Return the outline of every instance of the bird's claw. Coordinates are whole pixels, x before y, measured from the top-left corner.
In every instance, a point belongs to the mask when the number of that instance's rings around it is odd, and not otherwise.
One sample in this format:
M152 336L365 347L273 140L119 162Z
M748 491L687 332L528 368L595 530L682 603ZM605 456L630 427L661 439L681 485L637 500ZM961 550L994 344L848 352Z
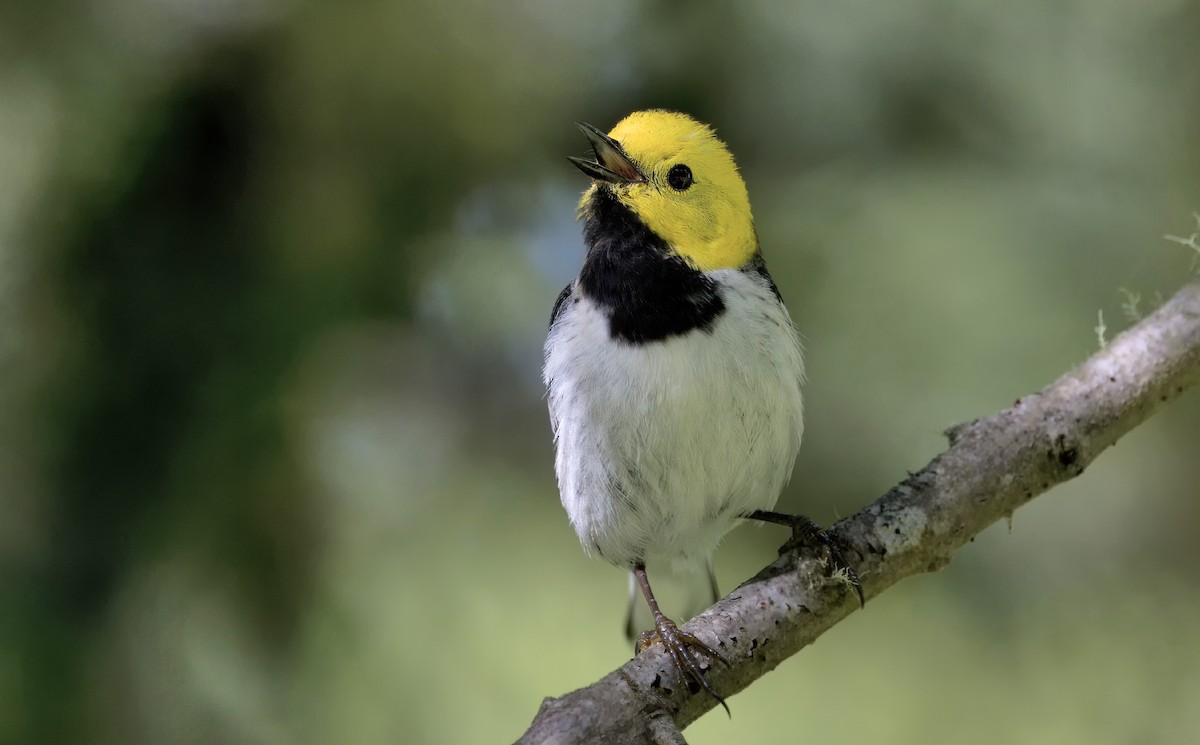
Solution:
M672 621L664 616L659 616L655 622L655 629L643 632L639 636L636 643L636 651L640 654L654 644L663 644L683 678L690 692L694 694L703 690L715 699L729 715L729 709L724 699L713 690L704 675L704 669L693 654L692 649L698 650L725 665L730 664L707 644L694 635L682 630Z
M845 557L842 549L846 544L838 538L821 528L817 523L802 515L795 515L791 520L792 536L778 549L781 555L802 546L819 546L826 551L830 564L834 571L844 572L846 580L854 589L860 601L860 607L865 607L865 596L858 576L854 568Z

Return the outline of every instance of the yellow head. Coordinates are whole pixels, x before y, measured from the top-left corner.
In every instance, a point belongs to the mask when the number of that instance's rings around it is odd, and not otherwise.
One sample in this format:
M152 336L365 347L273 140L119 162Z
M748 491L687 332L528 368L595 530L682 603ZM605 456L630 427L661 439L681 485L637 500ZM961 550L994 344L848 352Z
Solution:
M633 211L643 223L689 263L702 271L744 266L758 251L747 191L730 152L710 127L683 114L660 110L638 111L624 118L606 135L589 125L579 125L594 146L596 162L572 157L571 161L596 181L580 201L584 211L594 190L609 189L619 201Z

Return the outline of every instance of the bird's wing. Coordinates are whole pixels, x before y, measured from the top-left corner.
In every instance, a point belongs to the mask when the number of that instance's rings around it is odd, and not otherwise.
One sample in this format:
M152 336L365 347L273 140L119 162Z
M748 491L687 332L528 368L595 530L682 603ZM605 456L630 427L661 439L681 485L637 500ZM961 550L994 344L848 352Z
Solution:
M761 252L757 252L751 259L741 270L749 274L756 275L767 285L776 298L782 303L783 299L776 285L767 269L766 264Z
M555 301L552 311L549 325L552 327L563 309L565 302L572 293L575 283L571 282L564 288Z

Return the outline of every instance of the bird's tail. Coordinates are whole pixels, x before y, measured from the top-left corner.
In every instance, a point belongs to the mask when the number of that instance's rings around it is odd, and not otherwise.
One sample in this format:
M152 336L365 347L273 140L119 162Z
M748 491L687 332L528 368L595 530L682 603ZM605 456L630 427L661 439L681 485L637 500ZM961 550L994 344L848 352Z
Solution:
M648 568L648 577L655 569L652 587L661 610L670 618L680 624L706 609L721 597L710 555L699 561L674 561L655 567ZM634 641L642 631L654 628L654 622L648 606L641 594L632 571L629 577L629 602L625 628L626 637Z

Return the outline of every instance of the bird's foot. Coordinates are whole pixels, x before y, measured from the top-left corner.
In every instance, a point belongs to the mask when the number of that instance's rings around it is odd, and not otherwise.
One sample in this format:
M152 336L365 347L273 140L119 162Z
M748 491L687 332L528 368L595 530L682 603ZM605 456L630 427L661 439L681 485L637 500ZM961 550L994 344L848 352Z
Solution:
M704 669L694 655L693 650L697 650L727 666L728 662L709 646L694 635L682 630L671 620L660 614L655 621L655 629L640 633L636 643L636 650L639 654L654 644L661 644L665 647L684 680L690 692L694 694L703 689L724 707L728 715L729 709L724 699L715 692L708 682L704 674Z
M804 546L823 548L828 558L829 564L834 573L842 573L846 581L856 592L860 601L860 606L865 606L865 597L857 572L845 557L842 549L848 547L841 539L826 531L807 516L761 511L748 514L748 518L784 525L791 528L793 534L779 549L780 555Z

